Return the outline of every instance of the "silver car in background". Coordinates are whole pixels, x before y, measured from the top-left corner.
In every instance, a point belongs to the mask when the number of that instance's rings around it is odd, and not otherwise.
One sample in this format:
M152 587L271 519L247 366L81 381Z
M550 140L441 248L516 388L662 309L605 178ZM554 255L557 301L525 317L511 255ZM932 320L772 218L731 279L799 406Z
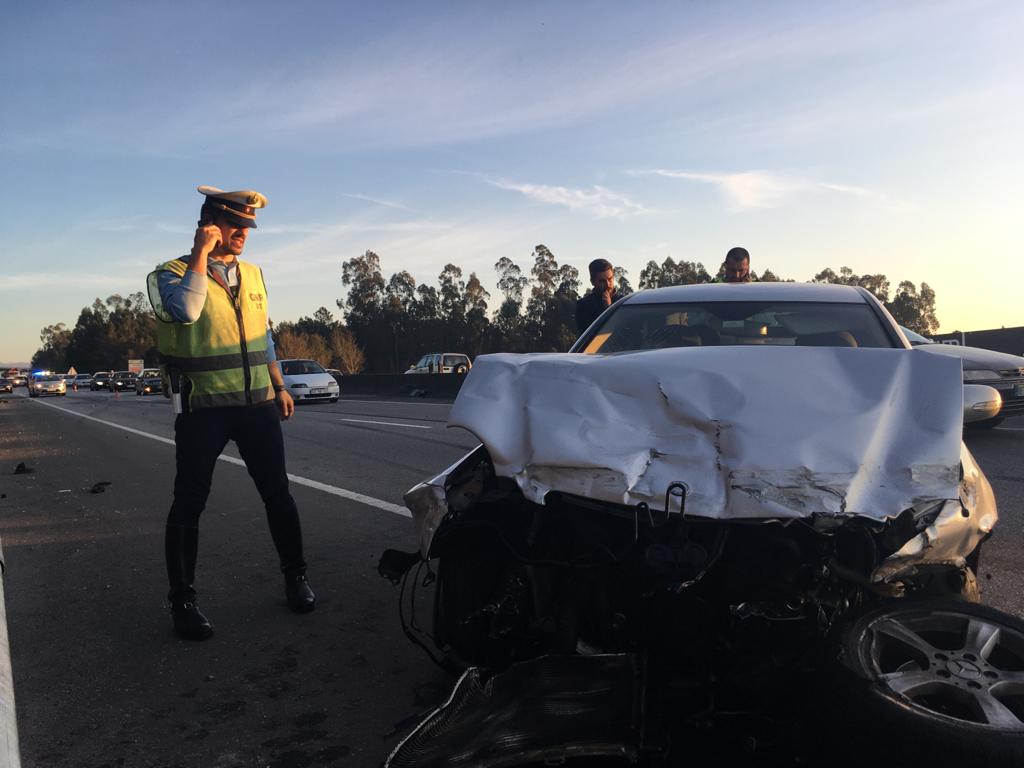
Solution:
M993 428L1006 418L1024 414L1024 357L976 347L937 343L906 328L900 327L912 346L929 353L958 358L962 361L964 385L975 384L990 386L1001 394L1002 406L997 416L974 423L970 426L978 428Z
M44 395L53 395L66 396L67 388L66 382L62 376L54 374L34 374L28 381L28 389L30 397L38 397Z

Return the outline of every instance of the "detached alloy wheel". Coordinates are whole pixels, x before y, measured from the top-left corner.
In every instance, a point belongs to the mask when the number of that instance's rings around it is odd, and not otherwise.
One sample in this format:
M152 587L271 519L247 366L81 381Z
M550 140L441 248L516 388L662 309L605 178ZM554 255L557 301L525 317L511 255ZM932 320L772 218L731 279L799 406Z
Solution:
M839 658L848 676L835 680L846 690L833 690L836 702L849 721L861 725L851 736L871 751L883 746L885 754L911 760L927 757L940 765L1024 765L1024 620L982 605L950 600L921 601L905 600L878 607L856 618L840 636Z

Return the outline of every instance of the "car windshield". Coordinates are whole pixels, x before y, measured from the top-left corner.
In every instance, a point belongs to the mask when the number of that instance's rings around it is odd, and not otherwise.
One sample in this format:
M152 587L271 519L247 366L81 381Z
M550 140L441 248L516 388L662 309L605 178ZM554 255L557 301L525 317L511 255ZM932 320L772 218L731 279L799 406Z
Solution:
M324 369L319 363L309 360L293 360L289 361L282 361L281 365L283 374L288 375L300 375L325 373Z
M465 365L469 360L463 355L444 355L444 366L450 366Z
M37 375L35 378L36 381L45 382L49 382L62 381L61 377L54 375Z
M935 342L905 327L900 326L904 334L911 343L912 344L933 344Z
M751 345L876 347L889 348L896 346L879 318L868 305L812 302L705 302L701 303L627 304L619 307L578 343L577 350L590 354L623 352L678 347Z

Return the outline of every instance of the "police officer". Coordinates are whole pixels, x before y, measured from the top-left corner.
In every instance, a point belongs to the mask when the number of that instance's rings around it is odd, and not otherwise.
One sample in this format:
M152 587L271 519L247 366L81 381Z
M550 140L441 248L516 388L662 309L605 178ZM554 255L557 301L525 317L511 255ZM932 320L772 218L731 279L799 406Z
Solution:
M265 505L267 519L285 581L285 597L291 610L302 613L314 610L316 598L307 581L299 516L288 486L281 423L292 415L295 408L276 363L268 327L267 300L261 269L239 259L251 229L256 228L256 210L267 205L266 197L252 190L229 192L202 185L197 189L205 197L190 254L162 264L149 276L149 292L158 320L158 345L175 403L176 473L173 498L165 529L165 552L173 626L180 637L203 641L214 633L210 623L197 607L194 583L198 544L198 520L206 504L216 460L229 440L234 440Z

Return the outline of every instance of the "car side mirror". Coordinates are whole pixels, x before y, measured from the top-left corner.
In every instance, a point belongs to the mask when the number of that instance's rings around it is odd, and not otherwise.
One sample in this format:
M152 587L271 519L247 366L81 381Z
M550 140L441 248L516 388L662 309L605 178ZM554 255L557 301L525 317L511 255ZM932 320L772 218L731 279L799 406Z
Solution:
M1001 394L991 386L975 384L963 384L963 418L964 424L987 420L997 416L1002 406Z

